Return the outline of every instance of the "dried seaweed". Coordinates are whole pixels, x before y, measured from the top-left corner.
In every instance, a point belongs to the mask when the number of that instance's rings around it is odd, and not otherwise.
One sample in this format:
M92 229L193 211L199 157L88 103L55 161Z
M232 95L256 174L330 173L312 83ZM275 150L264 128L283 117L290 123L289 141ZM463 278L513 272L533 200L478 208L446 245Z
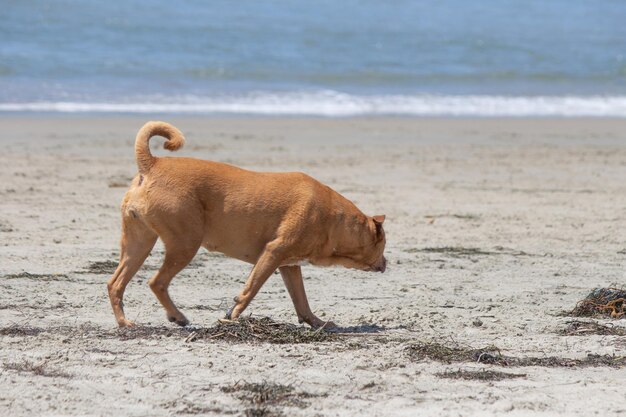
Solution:
M452 256L464 256L487 255L492 255L499 254L496 252L486 251L481 249L470 247L454 247L446 246L444 247L434 247L416 248L407 250L407 252L412 253L416 252L433 253L444 254Z
M13 370L17 371L21 373L30 373L38 376L51 377L68 378L72 378L72 375L66 372L54 369L49 369L46 362L43 362L37 365L29 361L25 361L12 363L4 363L3 368L7 370Z
M479 380L477 381L499 381L507 379L521 378L525 378L527 374L514 374L497 371L480 369L482 370L466 370L448 371L436 374L438 377L450 379Z
M569 336L592 335L603 335L626 336L626 328L618 327L610 325L606 325L595 322L588 322L575 320L568 323L567 327L559 332L562 335Z
M472 221L478 220L482 217L481 216L476 214L457 214L451 213L453 214L436 214L423 216L428 220L429 224L433 224L435 220L441 218L454 218L464 220L474 220Z
M287 323L278 323L269 318L242 317L237 320L221 320L214 326L206 328L157 326L135 326L127 328L113 329L103 329L90 323L86 323L78 326L62 326L43 328L15 324L4 328L0 328L0 336L39 336L42 332L74 338L115 338L122 340L173 338L179 338L189 342L202 340L207 341L215 341L220 340L239 343L262 343L285 344L314 343L338 340L340 336L322 329L315 330Z
M430 359L445 363L464 362L475 362L501 366L522 367L532 366L551 367L596 367L605 366L619 368L626 366L626 357L620 356L589 354L584 359L576 359L551 356L547 357L515 357L502 355L499 349L494 346L478 349L462 347L449 347L436 343L419 343L411 345L407 348L410 358L414 360Z
M251 383L243 381L237 383L232 386L222 387L221 390L226 393L240 392L239 398L256 405L269 404L267 405L282 403L289 400L293 395L294 388L290 385L286 385L271 383L264 381L260 383Z
M22 272L20 273L4 275L3 278L6 279L22 279L20 278L34 279L40 281L56 281L65 280L68 278L66 274L38 274L26 272Z
M501 246L495 246L492 250L488 250L472 247L442 246L444 247L434 247L412 248L405 251L409 253L428 253L446 255L451 257L458 258L477 256L496 256L500 255L521 256L538 256L526 252L503 247Z
M177 398L177 399L160 404L162 408L168 410L168 415L217 415L221 416L225 415L236 414L236 412L231 410L227 410L215 405L208 405L201 403L195 402L185 398Z
M474 362L494 364L503 364L501 363L503 357L498 348L494 346L490 346L480 349L476 349L460 347L450 347L442 345L438 343L417 343L408 347L409 354L414 360L430 359L445 363L462 362Z
M189 335L189 331L185 329L165 326L132 326L134 327L121 328L114 330L112 333L118 337L122 341L138 339L158 339L166 337L168 338L173 337L184 338ZM104 332L104 336L108 336L108 332Z
M197 330L188 337L188 341L201 339L222 340L241 342L262 342L280 344L309 343L315 343L335 340L338 336L321 329L314 330L307 328L287 323L278 323L267 317L260 318L246 317L242 317L237 320L220 320L216 326Z
M36 336L45 331L44 329L26 325L22 326L15 324L7 327L0 328L0 336Z
M283 416L284 414L275 407L282 406L305 408L311 405L305 399L317 397L321 395L295 391L294 387L290 385L283 385L264 381L260 383L252 383L241 381L231 386L222 387L221 390L226 393L238 393L237 397L248 407L244 411L244 416Z
M613 318L621 318L626 317L626 290L619 288L595 288L582 300L578 302L576 306L568 315L578 317L609 316Z

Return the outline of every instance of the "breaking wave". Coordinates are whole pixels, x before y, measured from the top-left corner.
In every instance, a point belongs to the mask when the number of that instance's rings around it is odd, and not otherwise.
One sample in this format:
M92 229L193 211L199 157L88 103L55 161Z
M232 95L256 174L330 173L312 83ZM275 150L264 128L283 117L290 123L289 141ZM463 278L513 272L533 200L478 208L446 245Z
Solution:
M353 95L330 91L310 93L254 93L242 95L196 96L148 96L132 98L117 102L61 101L8 102L0 103L0 112L118 113L211 114L227 114L277 116L313 116L336 117L382 115L477 117L626 117L626 96L510 96L462 95Z

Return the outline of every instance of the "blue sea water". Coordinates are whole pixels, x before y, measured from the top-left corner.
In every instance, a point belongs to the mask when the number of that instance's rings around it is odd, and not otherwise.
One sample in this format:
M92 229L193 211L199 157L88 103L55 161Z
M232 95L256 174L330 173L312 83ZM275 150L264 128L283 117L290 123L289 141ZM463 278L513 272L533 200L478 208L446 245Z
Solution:
M0 0L0 112L20 111L299 114L338 116L360 114L468 115L578 115L626 117L626 2L619 0L495 0L387 1L362 0L274 1L128 0L124 1Z

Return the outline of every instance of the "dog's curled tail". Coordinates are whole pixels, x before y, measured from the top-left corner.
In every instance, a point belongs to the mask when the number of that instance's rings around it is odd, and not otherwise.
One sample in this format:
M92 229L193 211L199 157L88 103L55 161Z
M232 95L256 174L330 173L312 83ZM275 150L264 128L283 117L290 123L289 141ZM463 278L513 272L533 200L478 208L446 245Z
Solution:
M174 126L165 122L159 121L149 121L139 131L136 137L135 146L136 161L139 169L139 173L146 174L154 164L156 159L150 152L149 143L150 138L154 136L162 136L168 140L164 143L164 148L169 150L174 151L182 147L185 141L183 134Z

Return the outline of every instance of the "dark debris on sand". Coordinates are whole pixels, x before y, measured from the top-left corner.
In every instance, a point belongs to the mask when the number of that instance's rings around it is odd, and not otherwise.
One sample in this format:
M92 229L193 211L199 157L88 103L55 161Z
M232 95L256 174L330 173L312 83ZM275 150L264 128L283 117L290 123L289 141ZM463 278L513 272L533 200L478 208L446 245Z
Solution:
M498 348L494 346L490 346L480 349L475 349L460 347L450 347L437 343L420 343L422 342L408 346L409 355L412 359L417 360L430 359L445 363L462 362L474 362L494 364L501 361L502 356Z
M23 362L8 363L4 363L2 367L6 370L12 370L16 371L20 373L28 373L33 374L39 376L55 378L72 378L72 375L66 372L56 369L50 369L45 361L39 364L35 364L29 361L21 361Z
M36 336L45 331L45 330L40 328L26 325L23 326L15 324L7 327L0 328L0 336Z
M614 318L622 318L626 317L626 290L622 288L595 288L582 300L578 302L576 306L568 315L576 317L587 317L608 316Z
M466 380L489 381L499 381L507 379L521 378L525 378L527 374L514 374L497 371L480 369L482 370L465 370L449 371L435 374L439 377L449 379L462 379Z
M65 274L40 274L25 272L10 274L2 276L5 279L32 279L40 281L67 281L68 276Z
M407 348L409 356L412 360L421 360L428 359L446 363L471 362L490 364L500 366L523 367L531 366L550 367L597 367L604 366L618 368L626 367L626 357L620 356L589 354L584 359L576 359L556 357L515 357L502 355L499 349L493 345L480 349L461 347L450 347L434 342L432 343L418 343L411 345Z
M36 337L43 333L64 336L68 338L97 338L101 339L116 338L123 341L141 339L180 338L188 342L221 340L239 343L262 343L285 344L314 343L337 340L340 336L321 329L315 330L287 323L278 323L267 317L258 318L252 317L242 317L237 320L221 320L214 326L205 328L158 326L136 326L128 328L114 329L106 329L87 323L76 326L61 326L46 328L40 328L27 325L12 325L0 329L0 336L27 337Z
M157 326L153 327L149 326L134 326L132 327L115 329L110 332L105 332L105 336L112 335L123 341L139 339L156 339L176 337L177 338L186 338L190 333L187 329L165 326Z
M103 261L96 261L90 262L86 269L85 269L84 273L103 274L110 275L114 273L118 266L119 262L110 260Z
M452 256L462 256L485 255L491 255L496 254L493 252L471 247L454 247L447 246L443 247L436 247L414 248L406 251L410 253L418 252L429 253L446 254Z
M231 386L222 387L221 390L226 393L237 393L237 396L247 408L243 411L245 416L261 416L265 417L274 416L281 416L285 415L276 407L283 406L306 408L311 404L306 400L321 396L305 392L299 392L295 390L293 386L273 383L265 381L258 383L252 383L241 381Z
M261 343L284 344L315 343L335 340L338 336L321 329L315 330L287 323L274 322L270 317L257 318L253 317L241 317L237 320L219 320L215 326L204 328L185 327L180 328L165 326L152 327L140 326L118 329L114 331L119 340L145 339L177 337L183 339L187 342L202 341L225 341L241 343Z
M442 246L444 247L429 247L408 249L406 252L411 253L428 253L445 255L458 258L461 257L484 256L504 255L519 256L535 256L523 251L519 251L499 246L494 247L493 250L488 250L472 247Z
M567 327L559 332L561 335L568 336L599 335L626 336L626 328L603 324L595 322L590 322L574 320L575 321L568 322Z
M192 333L188 338L189 341L201 339L220 340L224 340L238 342L261 342L279 344L314 343L336 340L337 336L322 329L313 330L308 328L287 323L278 323L267 317L258 318L248 317L242 317L237 320L220 320L216 326L197 330Z

